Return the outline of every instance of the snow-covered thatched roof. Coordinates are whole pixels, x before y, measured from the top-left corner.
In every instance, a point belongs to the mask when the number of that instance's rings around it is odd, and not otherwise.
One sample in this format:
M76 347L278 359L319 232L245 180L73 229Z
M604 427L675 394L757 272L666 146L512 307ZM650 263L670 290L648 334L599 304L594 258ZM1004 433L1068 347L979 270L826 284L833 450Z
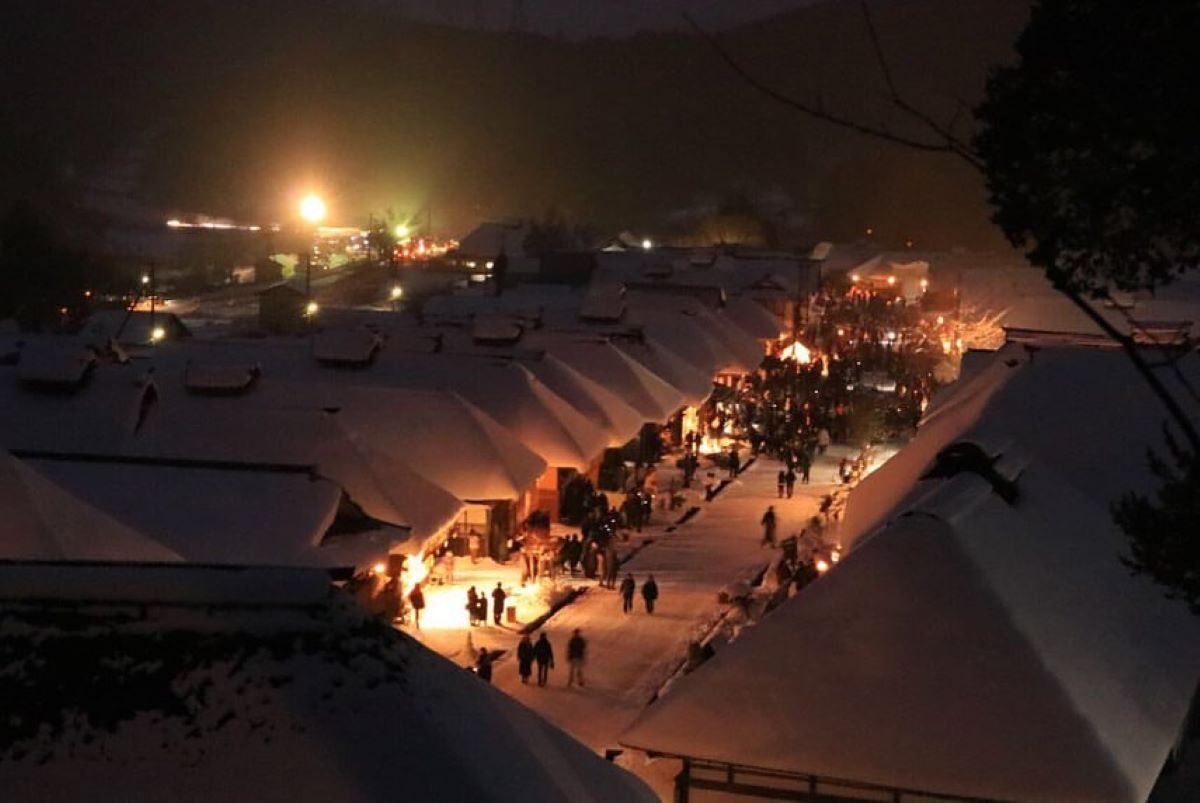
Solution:
M0 657L0 694L6 702L6 723L0 731L0 781L6 802L94 800L99 793L112 800L236 801L291 800L654 801L654 795L636 778L601 758L518 703L403 634L357 612L340 596L330 600L328 578L319 571L0 564ZM111 605L113 599L137 605L137 617Z
M1200 678L1200 620L1144 577L1133 577L1120 561L1127 544L1111 518L1109 503L1123 488L1147 488L1144 450L1157 446L1161 413L1120 352L1110 349L1047 349L1029 357L1018 347L1005 350L940 403L912 444L852 492L845 535L858 543L837 566L671 690L621 740L628 745L659 752L963 797L1028 801L1145 800L1183 731ZM952 444L983 454L996 473L949 467L940 478L920 479L939 451Z

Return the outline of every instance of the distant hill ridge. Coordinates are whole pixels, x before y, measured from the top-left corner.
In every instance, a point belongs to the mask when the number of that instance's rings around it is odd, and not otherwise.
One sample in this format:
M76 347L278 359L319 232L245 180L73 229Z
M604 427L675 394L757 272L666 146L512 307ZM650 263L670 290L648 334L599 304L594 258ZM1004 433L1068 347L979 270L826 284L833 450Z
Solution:
M551 206L605 226L646 225L674 208L732 191L780 191L826 237L852 236L868 225L889 238L914 237L927 247L996 242L976 176L945 158L912 153L812 122L764 99L735 79L703 42L688 34L669 32L575 43L528 35L460 30L315 0L194 1L172 6L152 0L97 4L88 0L0 3L0 44L11 62L0 74L0 167L8 179L0 189L0 202L31 194L60 199L96 189L125 193L155 209L188 209L238 217L280 218L300 188L317 184L339 210L417 209L431 202L437 222L458 231L483 218L539 213ZM959 100L972 105L980 96L987 65L1006 59L1029 10L1020 0L890 0L874 3L877 26L899 82L914 99L950 119ZM755 73L786 91L822 97L828 106L900 129L906 124L887 106L857 3L827 1L725 32L721 38Z

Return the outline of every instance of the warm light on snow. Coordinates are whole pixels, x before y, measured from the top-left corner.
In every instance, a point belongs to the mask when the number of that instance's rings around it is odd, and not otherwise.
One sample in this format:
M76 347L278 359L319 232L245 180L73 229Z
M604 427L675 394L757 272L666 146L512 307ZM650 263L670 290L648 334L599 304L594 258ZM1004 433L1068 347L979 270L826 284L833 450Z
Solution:
M812 357L810 349L798 341L793 343L781 351L780 355L780 359L785 360L794 360L801 364L807 364L811 361Z

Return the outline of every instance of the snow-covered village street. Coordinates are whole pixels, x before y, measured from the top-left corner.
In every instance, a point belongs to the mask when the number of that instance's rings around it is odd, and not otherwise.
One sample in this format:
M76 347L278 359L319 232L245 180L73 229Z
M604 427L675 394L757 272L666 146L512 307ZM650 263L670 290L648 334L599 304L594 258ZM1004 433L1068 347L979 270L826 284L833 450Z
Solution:
M652 573L662 593L651 616L638 595L632 614L622 614L620 593L594 586L551 618L544 628L556 650L556 667L546 688L520 683L515 659L498 663L494 680L501 688L600 752L617 746L617 738L685 660L689 640L702 638L728 606L717 603L718 590L732 581L753 579L771 561L772 551L761 546L762 528L758 521L771 504L778 514L780 534L797 532L817 510L820 499L836 481L837 462L845 451L833 450L815 464L811 485L797 485L793 499L776 499L777 462L761 456L694 517L671 533L664 533L621 567L622 577L630 572L639 584ZM567 689L566 642L577 627L589 641L584 688ZM487 645L486 636L480 636L476 643Z

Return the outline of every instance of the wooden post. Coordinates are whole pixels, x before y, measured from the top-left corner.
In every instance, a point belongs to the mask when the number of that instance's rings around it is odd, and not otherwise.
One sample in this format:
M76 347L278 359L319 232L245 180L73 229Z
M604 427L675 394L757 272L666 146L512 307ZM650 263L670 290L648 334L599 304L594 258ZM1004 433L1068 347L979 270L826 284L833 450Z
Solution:
M674 803L688 803L689 797L690 775L690 759L683 759L681 771L677 775L675 779L674 798Z

